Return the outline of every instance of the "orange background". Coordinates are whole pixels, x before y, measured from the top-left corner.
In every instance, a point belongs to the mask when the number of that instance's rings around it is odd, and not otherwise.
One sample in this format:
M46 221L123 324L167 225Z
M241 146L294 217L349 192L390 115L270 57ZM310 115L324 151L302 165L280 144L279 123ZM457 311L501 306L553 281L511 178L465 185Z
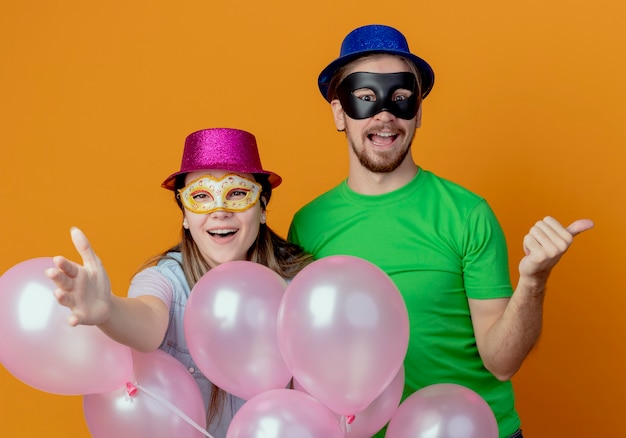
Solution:
M161 181L178 167L185 135L206 127L238 127L255 133L261 147L264 165L285 177L270 205L269 224L284 236L292 215L303 203L339 182L348 171L344 136L335 132L329 108L317 91L317 73L338 54L340 41L351 28L370 23L385 23L403 30L413 50L429 61L437 74L436 87L425 102L422 128L417 133L413 152L417 163L486 197L498 215L509 241L512 273L515 281L523 236L535 221L548 213L566 223L585 216L594 219L597 228L577 238L574 246L553 273L546 302L544 334L515 381L524 431L529 438L568 436L608 436L622 429L626 370L624 253L626 136L625 4L617 0L504 3L500 1L399 1L386 4L369 0L271 1L133 1L25 0L3 4L0 22L1 225L0 273L29 258L62 254L76 258L67 230L74 224L85 230L108 269L116 294L125 295L130 276L145 259L176 242L182 218L168 192L159 188ZM0 366L0 437L89 437L82 415L81 397L50 395L24 385Z

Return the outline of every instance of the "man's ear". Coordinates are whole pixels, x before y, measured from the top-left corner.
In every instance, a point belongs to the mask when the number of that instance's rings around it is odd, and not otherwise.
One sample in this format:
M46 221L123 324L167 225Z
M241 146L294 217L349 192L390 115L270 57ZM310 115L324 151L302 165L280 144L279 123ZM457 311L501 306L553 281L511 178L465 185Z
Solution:
M337 131L341 132L345 130L345 114L342 107L341 102L337 99L331 100L331 109L333 113L333 117L336 127Z

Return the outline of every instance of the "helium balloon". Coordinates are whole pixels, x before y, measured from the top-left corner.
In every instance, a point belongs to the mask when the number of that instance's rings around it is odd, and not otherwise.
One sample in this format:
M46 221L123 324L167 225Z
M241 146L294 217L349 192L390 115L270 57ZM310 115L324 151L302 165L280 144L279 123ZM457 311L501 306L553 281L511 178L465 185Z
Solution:
M498 426L494 415L489 405L477 393L466 387L457 384L443 383L428 386L417 391L403 401L390 420L385 437L390 438L498 438Z
M156 350L149 353L132 352L134 371L133 381L113 391L83 396L83 413L92 438L199 438L205 436L203 432L206 427L206 413L202 396L199 388L191 374L178 360L161 350Z
M292 376L284 361L278 345L277 332L277 319L278 309L287 284L278 274L264 265L247 261L233 261L218 265L207 272L194 286L188 300L184 316L184 331L191 356L198 367L209 380L229 393L246 400L257 394L270 389L286 388Z
M306 391L333 411L344 416L356 415L367 407L389 386L401 367L408 347L409 325L407 309L401 294L393 282L380 268L358 257L346 256L331 256L314 261L297 274L288 286L281 303L278 316L278 337L280 349L293 376Z
M130 348L112 340L94 326L69 327L67 320L71 310L57 303L53 293L57 286L44 274L45 269L55 267L52 258L41 257L28 260L13 266L0 277L0 362L12 374L27 385L45 392L64 395L78 395L110 391L123 385L132 375L132 362Z
M365 409L353 417L342 417L336 414L340 425L345 425L347 433L345 438L370 438L383 428L390 419L398 407L400 403L404 389L405 376L403 365L394 379L388 387ZM295 378L294 381L294 389L304 392L306 391Z
M258 394L246 402L234 416L225 438L249 438L254 437L277 438L344 438L344 434L335 417L325 406L306 393L289 389L275 389Z

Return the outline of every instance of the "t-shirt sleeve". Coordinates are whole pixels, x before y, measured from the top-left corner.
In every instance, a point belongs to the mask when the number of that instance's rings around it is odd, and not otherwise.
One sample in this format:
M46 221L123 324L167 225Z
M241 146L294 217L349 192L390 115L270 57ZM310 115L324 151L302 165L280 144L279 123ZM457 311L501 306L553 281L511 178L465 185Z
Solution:
M128 297L133 298L148 295L157 297L163 301L169 309L172 301L173 293L173 287L169 279L154 268L147 268L135 275L131 282L128 293Z
M510 278L506 240L502 229L496 217L488 203L483 200L471 212L465 225L463 241L463 274L465 287L468 298L477 299L485 299L511 297L513 291Z

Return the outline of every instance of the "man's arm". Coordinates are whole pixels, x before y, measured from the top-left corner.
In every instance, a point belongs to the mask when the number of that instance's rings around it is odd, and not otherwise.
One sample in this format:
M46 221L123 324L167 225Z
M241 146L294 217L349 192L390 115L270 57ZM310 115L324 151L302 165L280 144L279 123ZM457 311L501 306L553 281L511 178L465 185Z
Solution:
M541 332L543 309L546 285L551 271L572 243L574 236L593 227L593 222L586 219L576 221L566 228L552 217L547 217L535 224L523 240L525 255L520 262L519 267L520 277L513 296L509 299L478 300L470 298L469 303L478 349L485 366L490 371L501 381L508 380L518 371L526 357L536 343Z

